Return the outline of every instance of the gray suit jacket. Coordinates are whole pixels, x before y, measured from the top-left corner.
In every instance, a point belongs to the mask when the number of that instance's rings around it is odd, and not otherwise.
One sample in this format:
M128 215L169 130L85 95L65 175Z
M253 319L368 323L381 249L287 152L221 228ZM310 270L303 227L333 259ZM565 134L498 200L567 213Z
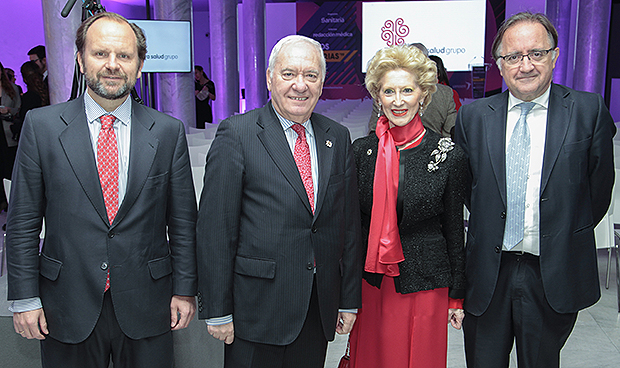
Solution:
M593 230L609 207L614 180L613 139L616 129L609 112L600 95L576 91L560 85L551 84L539 203L540 269L546 297L552 308L559 313L574 313L595 303L600 296L596 253ZM471 212L466 247L466 275L468 283L465 300L465 309L476 316L485 312L494 293L499 272L506 213L505 152L508 91L462 106L459 111L455 130L456 142L464 149L469 161L469 192L466 202Z
M197 245L199 280L199 318L212 318L233 314L235 335L245 340L276 345L288 345L299 335L307 314L313 282L316 282L322 326L327 340L333 340L338 309L361 308L361 263L360 218L355 165L348 129L321 115L312 113L311 119L316 139L319 175L314 215L282 127L270 102L263 107L222 121L207 158L204 189L201 197L197 228Z
M82 97L73 101L33 110L27 114L21 136L14 172L7 226L8 256L8 300L14 300L40 296L52 338L68 343L80 343L91 333L100 314L108 269L110 274L111 294L117 319L124 333L134 339L158 335L170 330L170 301L172 295L196 295L195 232L196 206L184 129L181 122L147 107L132 103L132 113L129 170L126 194L113 223L109 224L98 175ZM43 216L46 222L46 234L42 249L39 255L39 235Z

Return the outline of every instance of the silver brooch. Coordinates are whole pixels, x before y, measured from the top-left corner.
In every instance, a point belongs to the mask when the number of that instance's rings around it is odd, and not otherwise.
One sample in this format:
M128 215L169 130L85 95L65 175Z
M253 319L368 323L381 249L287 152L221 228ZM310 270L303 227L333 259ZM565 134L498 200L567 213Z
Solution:
M372 149L368 149L367 151L367 155L369 155L369 157L372 153Z
M454 142L449 138L441 138L438 143L438 147L430 153L432 158L428 165L428 171L431 172L436 171L439 167L440 163L446 160L447 156L447 152L451 151L454 147Z
M330 140L326 140L326 141L325 143L328 148L331 148L332 146L332 142Z

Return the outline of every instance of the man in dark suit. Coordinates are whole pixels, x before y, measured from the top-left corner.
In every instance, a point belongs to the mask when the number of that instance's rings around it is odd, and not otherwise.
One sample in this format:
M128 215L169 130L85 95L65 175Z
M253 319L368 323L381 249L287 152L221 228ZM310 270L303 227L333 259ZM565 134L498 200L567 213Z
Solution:
M467 367L508 367L511 348L516 338L518 364L520 368L559 368L559 354L574 325L578 311L595 303L600 296L593 229L608 210L614 179L613 148L614 123L600 95L577 91L550 82L558 55L557 31L543 14L519 13L506 20L498 31L491 50L509 91L463 106L459 111L456 126L456 141L468 155L470 176L468 206L471 213L466 247L467 277L464 328Z
M195 251L196 206L183 124L175 119L133 102L129 94L140 74L146 52L146 41L141 29L115 13L100 13L84 22L77 31L76 43L80 68L89 89L79 98L70 102L30 111L26 116L14 172L7 228L8 254L8 299L13 301L15 331L28 339L40 339L43 367L107 367L111 356L115 367L173 367L171 331L186 327L195 313L196 270ZM46 224L45 240L39 254L39 234L43 217Z
M44 45L38 45L29 50L27 55L28 55L30 61L34 61L40 69L43 76L44 83L48 84L48 72L46 58L46 50Z
M266 77L272 100L263 107L226 119L221 123L207 158L205 183L200 202L197 232L199 318L207 318L209 334L226 342L225 367L323 367L327 343L334 338L334 332L349 333L355 320L355 310L361 306L360 216L353 154L348 130L330 119L312 112L321 94L326 68L320 43L302 36L288 36L278 42L271 53Z

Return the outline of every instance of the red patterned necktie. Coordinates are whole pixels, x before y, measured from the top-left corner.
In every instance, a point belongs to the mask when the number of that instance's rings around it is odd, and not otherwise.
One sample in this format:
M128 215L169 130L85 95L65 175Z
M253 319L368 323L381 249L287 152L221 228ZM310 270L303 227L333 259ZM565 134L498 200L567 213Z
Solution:
M110 225L112 224L118 210L119 204L118 182L119 178L118 151L116 137L113 126L116 119L113 115L103 115L100 117L101 127L97 144L97 167L107 213ZM109 269L104 292L108 290L110 286L109 275Z
M300 124L294 123L291 128L298 134L295 144L294 151L294 158L301 176L313 213L314 213L314 191L312 177L311 160L309 146L306 140L305 128Z

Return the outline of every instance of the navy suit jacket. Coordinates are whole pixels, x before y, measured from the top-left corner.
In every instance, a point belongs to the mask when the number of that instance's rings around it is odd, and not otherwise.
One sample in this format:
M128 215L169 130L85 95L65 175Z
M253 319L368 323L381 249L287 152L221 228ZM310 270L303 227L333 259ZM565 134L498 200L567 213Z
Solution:
M199 318L209 318L233 315L236 336L249 341L277 345L288 345L298 336L306 317L315 275L322 326L327 340L333 340L339 308L361 308L361 266L360 220L355 164L349 133L346 128L319 114L312 114L311 119L316 139L319 175L316 208L313 215L304 186L282 127L270 102L264 107L226 119L221 123L207 158L204 185L201 197L197 228L197 245L199 280Z
M89 336L99 317L103 301L106 273L110 272L111 294L117 319L124 333L134 339L159 335L170 329L170 302L172 295L196 295L195 236L196 204L183 123L147 107L132 102L132 116L128 180L126 193L112 225L108 221L85 112L83 96L73 101L33 110L27 114L21 136L13 177L7 226L8 266L8 300L15 300L40 296L51 336L65 343L79 343ZM46 233L42 249L39 255L39 236L43 216L46 223Z
M594 229L609 207L614 180L613 139L616 129L609 112L600 95L577 91L553 83L550 92L545 146L540 191L539 211L540 269L546 297L552 308L559 313L574 313L595 303L600 296L594 233ZM466 250L466 267L467 287L465 305L467 311L478 316L485 312L494 293L499 272L506 213L505 152L508 91L474 102L459 109L455 132L456 142L464 149L469 161L469 194L466 200L470 213Z

